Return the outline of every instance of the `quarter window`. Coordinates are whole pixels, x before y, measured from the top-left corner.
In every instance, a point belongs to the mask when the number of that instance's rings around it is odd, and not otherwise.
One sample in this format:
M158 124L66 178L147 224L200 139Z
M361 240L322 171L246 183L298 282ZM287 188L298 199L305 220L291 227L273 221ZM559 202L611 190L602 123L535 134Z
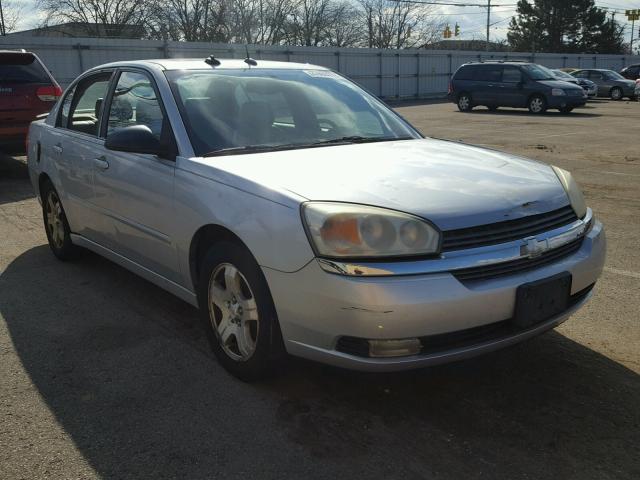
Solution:
M162 131L164 117L156 94L150 79L146 74L135 72L124 72L120 75L111 104L109 114L107 135L118 129L136 125L146 125L156 137L160 140Z

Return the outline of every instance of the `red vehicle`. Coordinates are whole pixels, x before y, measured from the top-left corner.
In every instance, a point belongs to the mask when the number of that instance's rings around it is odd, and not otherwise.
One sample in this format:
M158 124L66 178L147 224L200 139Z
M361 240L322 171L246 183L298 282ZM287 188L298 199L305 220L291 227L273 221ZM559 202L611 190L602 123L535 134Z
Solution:
M33 53L23 51L16 51L0 50L0 144L24 144L30 123L39 115L49 112L62 92L61 88L38 57Z

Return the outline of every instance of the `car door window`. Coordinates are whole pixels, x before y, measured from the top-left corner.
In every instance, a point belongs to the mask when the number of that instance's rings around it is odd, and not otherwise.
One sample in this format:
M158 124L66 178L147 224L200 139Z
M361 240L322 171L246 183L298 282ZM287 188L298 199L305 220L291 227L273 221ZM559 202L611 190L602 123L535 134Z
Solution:
M522 81L522 74L519 68L509 66L505 66L503 70L502 82L507 83L518 83Z
M122 72L118 80L110 107L107 130L107 136L115 130L136 125L143 125L149 128L156 138L161 139L164 117L161 107L151 80L146 74L139 72Z
M475 76L475 80L481 81L492 82L500 82L502 75L502 65L482 65L478 70Z
M60 120L60 126L65 127L71 130L95 136L99 136L101 118L103 105L103 100L107 94L111 73L101 73L92 76L81 81L67 96L63 102Z
M603 79L604 78L602 73L598 72L591 72L589 76L590 79L594 81L602 81Z
M572 74L577 78L588 79L589 77L589 72L587 71L582 71Z

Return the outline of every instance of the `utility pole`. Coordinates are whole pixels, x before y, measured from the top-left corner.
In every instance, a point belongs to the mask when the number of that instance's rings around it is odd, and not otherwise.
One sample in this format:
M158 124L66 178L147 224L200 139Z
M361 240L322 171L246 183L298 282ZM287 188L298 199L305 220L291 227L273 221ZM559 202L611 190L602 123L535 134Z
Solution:
M487 15L486 36L486 46L485 51L489 51L490 30L490 18L491 4L491 0L487 0Z
M631 31L630 48L630 54L633 54L633 45L634 39L635 21L640 19L640 9L636 9L632 10L626 10L625 15L628 21L631 21L632 25Z
M0 35L2 36L6 35L5 24L4 20L4 16L2 4L2 0L0 0Z

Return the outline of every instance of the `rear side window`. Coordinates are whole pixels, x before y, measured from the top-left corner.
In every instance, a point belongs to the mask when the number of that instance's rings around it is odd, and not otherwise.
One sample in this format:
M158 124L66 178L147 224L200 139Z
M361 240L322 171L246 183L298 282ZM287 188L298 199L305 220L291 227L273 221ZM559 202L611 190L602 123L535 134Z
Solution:
M33 54L27 53L0 53L0 83L26 84L35 83L42 83L51 84L51 79L49 75Z
M502 81L505 83L518 83L522 81L522 74L519 68L511 66L505 66L503 70L503 74Z
M459 80L473 80L474 76L475 67L471 65L467 65L465 66L461 66L457 71L454 76L454 79Z
M475 80L481 81L496 82L500 82L502 75L502 65L482 65L477 71L475 76Z
M96 74L84 79L69 92L63 101L61 108L60 121L60 126L79 132L95 136L98 136L100 128L99 127L102 114L103 102L107 92L111 76L111 72Z

